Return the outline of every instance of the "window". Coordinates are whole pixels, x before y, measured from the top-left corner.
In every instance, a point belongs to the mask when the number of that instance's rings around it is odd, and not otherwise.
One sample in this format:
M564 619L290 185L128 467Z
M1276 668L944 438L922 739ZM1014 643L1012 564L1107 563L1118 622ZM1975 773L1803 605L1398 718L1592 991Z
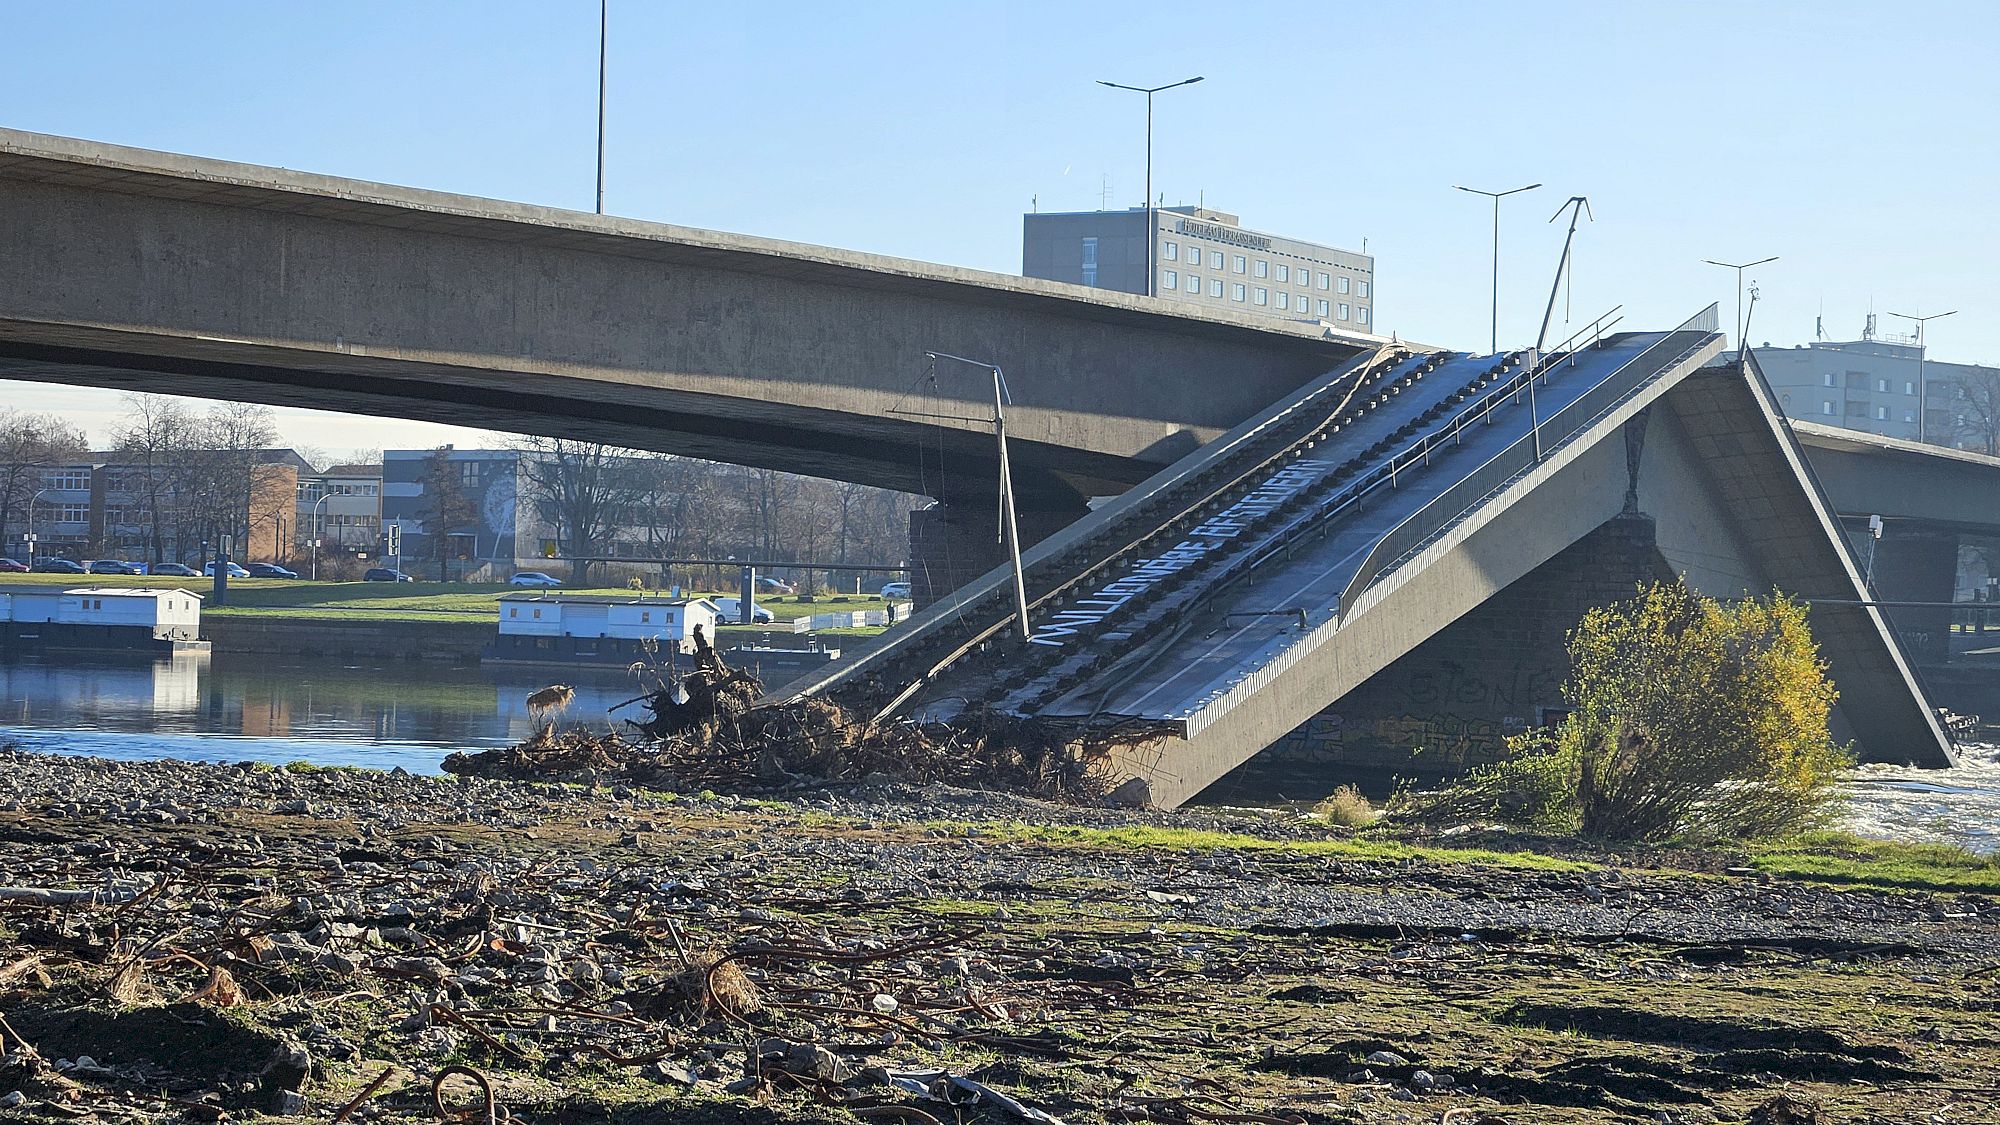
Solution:
M1098 261L1098 239L1094 237L1082 238L1082 261L1081 272L1083 285L1093 286L1097 285Z
M1240 303L1245 300L1246 288L1243 283L1233 283L1231 287L1231 299L1236 302Z
M61 505L56 508L56 522L63 523L88 523L88 505Z
M1370 311L1366 306L1356 308L1356 318L1358 322L1365 325L1370 322Z
M1256 287L1253 292L1253 303L1259 306L1264 306L1268 304L1268 290L1263 287Z
M1269 277L1269 263L1265 260L1260 260L1255 261L1253 269L1254 276L1261 279Z
M1882 393L1887 393L1890 389L1890 382L1886 379L1878 379L1876 390Z
M1163 287L1168 290L1172 290L1178 288L1178 275L1176 271L1167 269L1164 273Z
M1199 246L1191 246L1188 251L1187 264L1191 266L1199 266L1202 262L1202 252Z
M1325 318L1330 315L1330 306L1328 300L1319 300L1317 303L1317 310L1320 317Z
M1890 416L1889 408L1885 406L1878 406L1876 409L1876 419L1882 421L1888 420Z
M1210 283L1210 295L1215 298L1221 298L1223 295L1223 282L1219 279L1212 279Z
M1330 289L1331 278L1329 274L1325 272L1319 272L1317 275L1317 288L1323 291Z
M1910 381L1905 381L1903 392L1906 395L1914 395L1916 391L1914 383Z
M1233 269L1236 274L1245 274L1247 267L1247 261L1244 255L1239 254L1233 256Z
M1838 386L1837 376L1829 371L1822 376L1823 386L1830 387L1834 387Z
M90 487L90 471L86 470L58 470L44 473L44 487L52 491L88 491Z
M1340 320L1349 320L1351 313L1349 304L1345 303L1339 303L1337 307L1337 315Z
M1370 282L1366 280L1357 281L1357 296L1364 299L1370 297Z
M1276 270L1276 281L1287 284L1290 280L1290 270L1288 265L1282 263L1277 265Z
M1348 294L1351 287L1350 280L1347 276L1343 275L1336 279L1336 292L1343 294Z
M1170 262L1177 261L1178 250L1177 243L1172 241L1165 241L1163 244L1162 253L1163 259Z
M541 615L541 610L537 608L532 611L532 615L534 619L540 619Z
M1835 405L1833 401L1829 400L1823 400L1821 414L1828 416L1836 415Z
M1283 310L1289 310L1289 300L1288 293L1284 291L1278 291L1275 295L1275 304L1278 309Z
M518 607L509 607L509 618L518 618Z
M1211 268L1221 272L1225 267L1225 257L1220 251L1212 251L1209 256Z
M1903 417L1902 419L1904 423L1915 423L1915 414L1914 410L1906 409L1903 412Z
M650 623L650 611L642 611L641 618L641 623L643 624Z

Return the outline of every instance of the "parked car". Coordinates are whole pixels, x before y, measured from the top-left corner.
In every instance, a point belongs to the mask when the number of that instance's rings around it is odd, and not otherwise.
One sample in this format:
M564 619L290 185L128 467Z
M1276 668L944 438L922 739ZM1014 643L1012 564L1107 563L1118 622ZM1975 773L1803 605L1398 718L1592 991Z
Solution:
M298 579L301 575L280 565L271 563L250 563L247 569L250 577L264 578Z
M415 582L414 578L396 569L390 568L371 568L363 573L363 580L373 582Z
M795 589L792 585L773 577L765 576L758 576L754 582L756 593L790 595L795 593Z
M73 561L60 558L49 558L36 562L31 570L35 572L79 575L88 573L84 567Z
M543 572L525 571L515 573L509 580L509 585L517 587L540 587L544 588L557 587L563 585L561 581Z
M912 595L910 582L904 581L892 581L884 584L880 589L880 593L883 598L893 600L910 598Z
M96 575L145 575L145 568L141 565L114 559L98 559L89 563L87 569L89 573Z
M734 624L739 622L741 617L741 603L738 597L718 597L711 600L719 610L719 624ZM768 624L774 622L774 616L769 609L752 604L752 621L756 624Z
M159 563L152 566L150 572L157 576L194 577L202 577L201 573L190 567L180 563Z
M0 557L0 573L24 573L29 571L29 567L24 563L11 558Z
M226 573L229 578L246 578L251 577L251 573L233 561L225 564L227 569ZM216 563L210 562L203 567L203 574L212 577L215 572Z

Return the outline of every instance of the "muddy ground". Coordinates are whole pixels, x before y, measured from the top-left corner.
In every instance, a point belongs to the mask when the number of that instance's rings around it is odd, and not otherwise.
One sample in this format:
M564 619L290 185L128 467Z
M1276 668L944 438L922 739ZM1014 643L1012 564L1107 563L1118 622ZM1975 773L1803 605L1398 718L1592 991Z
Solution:
M958 790L873 787L775 802L448 778L60 758L0 752L0 1120L487 1120L482 1084L500 1121L1261 1122L2000 1122L2000 903L1988 897L1796 882L1745 872L1730 855L1448 851L1353 835L1291 814L1137 813L1072 809Z

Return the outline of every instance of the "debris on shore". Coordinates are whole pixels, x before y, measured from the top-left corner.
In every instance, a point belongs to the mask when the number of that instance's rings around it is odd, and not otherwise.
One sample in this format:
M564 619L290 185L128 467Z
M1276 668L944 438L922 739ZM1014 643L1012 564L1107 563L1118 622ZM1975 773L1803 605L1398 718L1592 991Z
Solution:
M1979 1120L2000 1077L2000 981L1992 970L2000 904L1992 898L1580 865L1326 849L1325 828L1287 814L1120 812L931 786L871 785L778 801L377 773L52 757L0 749L0 829L9 886L0 898L0 1120L32 1122L427 1122L961 1122L967 1125L1242 1122L1265 1125L1671 1122Z
M1156 736L1147 731L1109 728L1086 738L1065 729L987 712L948 723L899 720L870 724L833 699L818 698L759 707L764 685L750 672L728 667L711 648L697 655L695 668L683 674L653 665L634 665L654 686L628 703L642 703L651 717L624 721L625 732L546 726L517 746L449 755L442 767L453 774L511 780L626 782L675 791L778 792L873 779L997 789L1070 803L1098 803L1110 796L1116 780L1107 767L1114 748L1146 744Z

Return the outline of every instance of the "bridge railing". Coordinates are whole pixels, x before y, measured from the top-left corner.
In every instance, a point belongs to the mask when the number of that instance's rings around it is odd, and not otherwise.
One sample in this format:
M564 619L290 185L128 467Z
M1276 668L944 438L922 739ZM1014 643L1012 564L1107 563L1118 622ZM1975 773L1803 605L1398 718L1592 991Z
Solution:
M1344 514L1380 489L1398 487L1401 477L1421 465L1427 465L1442 445L1459 442L1467 428L1491 420L1491 415L1506 404L1517 403L1524 392L1532 396L1536 385L1546 385L1551 374L1565 363L1573 363L1576 351L1583 347L1585 336L1594 344L1623 319L1618 305L1587 324L1562 343L1537 357L1530 355L1525 369L1463 407L1460 411L1396 451L1388 459L1335 496L1319 504L1307 519L1299 520L1253 555L1232 568L1232 574L1217 584L1209 595L1211 599L1274 559L1288 556L1327 522Z
M1395 562L1450 525L1509 480L1539 463L1549 450L1548 437L1560 444L1582 429L1586 423L1640 387L1655 372L1674 365L1696 350L1719 326L1718 305L1713 303L1617 368L1595 386L1547 418L1534 420L1528 433L1467 474L1384 535L1371 550L1344 589L1337 605L1344 614L1355 598ZM1551 351L1526 373L1495 394L1514 395L1565 362L1573 362L1581 335L1602 336L1593 325ZM1492 410L1490 405L1481 411L1481 419Z

